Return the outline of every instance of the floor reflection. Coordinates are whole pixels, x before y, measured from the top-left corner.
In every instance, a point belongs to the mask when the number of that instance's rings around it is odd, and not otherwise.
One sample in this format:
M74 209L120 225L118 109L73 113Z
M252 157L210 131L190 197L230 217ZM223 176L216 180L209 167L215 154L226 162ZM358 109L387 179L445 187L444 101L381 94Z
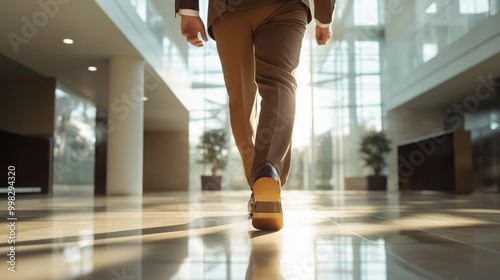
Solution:
M281 274L282 241L282 232L252 231L254 232L250 232L251 251L245 279L248 280L273 279L285 279Z
M242 279L274 280L371 279L407 280L428 279L496 279L499 273L500 253L500 196L473 195L456 197L451 195L420 195L402 196L398 194L309 192L284 192L284 228L277 232L256 232L246 214L247 192L216 192L209 195L201 193L173 193L140 197L79 197L21 198L15 201L19 214L16 250L18 269L15 274L0 269L0 279L62 279L102 279L106 280L171 279L207 280ZM8 245L3 234L0 255L5 256Z

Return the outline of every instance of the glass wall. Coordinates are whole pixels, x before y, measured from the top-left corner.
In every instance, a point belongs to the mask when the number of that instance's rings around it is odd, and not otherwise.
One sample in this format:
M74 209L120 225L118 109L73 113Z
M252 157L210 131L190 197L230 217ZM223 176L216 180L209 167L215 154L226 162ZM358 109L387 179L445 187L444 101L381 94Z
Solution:
M166 21L166 17L168 18L172 16L173 12L169 9L166 11L159 8L155 2L162 2L164 1L152 0L129 0L131 4L141 19L152 33L159 44L162 48L162 52L161 57L164 68L159 70L162 70L172 68L172 71L186 71L185 66L184 57L177 45L169 37L169 30L172 29ZM167 11L169 15L166 15Z
M326 189L343 190L345 177L362 176L366 174L360 161L359 150L360 137L366 129L382 129L380 92L381 82L381 45L383 32L367 32L367 25L373 30L381 30L383 21L378 12L384 7L384 1L358 0L354 1L338 1L335 18L337 26L343 26L342 30L334 30L335 40L326 46L317 47L314 36L314 24L309 25L302 48L301 61L296 73L299 86L297 93L297 115L294 130L292 168L286 189ZM203 167L195 161L201 158L196 146L203 131L214 128L229 128L227 105L227 96L219 60L214 41L209 41L204 48L190 48L188 57L192 83L190 135L191 155L191 189L200 190L199 176L203 171ZM248 189L240 157L233 142L228 167L223 173L224 179L223 189ZM205 15L206 7L201 2L201 14Z
M56 93L55 127L54 144L54 157L53 180L55 185L94 185L95 140L96 107L76 97L58 89Z
M389 61L389 68L388 77L392 80L396 80L407 75L419 66L427 62L436 56L448 46L455 42L485 20L497 14L500 7L500 0L421 0L408 2L402 9L414 11L414 14L407 14L401 25L397 27L400 30L397 44L392 44L388 52L392 54L394 59Z
M224 128L230 132L227 103L227 92L224 84L224 80L215 42L211 40L202 48L189 48L188 62L192 86L190 104L190 121L189 136L191 149L190 162L190 188L197 190L201 189L200 182L200 174L208 175L207 167L197 162L202 159L201 155L196 147L203 132L212 129ZM223 173L224 182L223 183L225 189L242 189L246 181L240 182L238 181L245 180L241 162L237 150L232 142L229 154L229 163ZM232 141L232 135L227 133L228 141Z

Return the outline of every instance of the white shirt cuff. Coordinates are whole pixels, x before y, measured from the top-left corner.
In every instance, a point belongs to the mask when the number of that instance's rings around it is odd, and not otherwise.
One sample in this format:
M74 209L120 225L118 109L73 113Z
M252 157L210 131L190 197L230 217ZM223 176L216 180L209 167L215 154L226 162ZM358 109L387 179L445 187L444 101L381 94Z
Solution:
M182 16L182 15L191 16L199 17L199 11L188 9L179 9L178 12L178 14Z
M321 28L330 28L331 23L322 23L316 19L315 18L316 25L320 27Z

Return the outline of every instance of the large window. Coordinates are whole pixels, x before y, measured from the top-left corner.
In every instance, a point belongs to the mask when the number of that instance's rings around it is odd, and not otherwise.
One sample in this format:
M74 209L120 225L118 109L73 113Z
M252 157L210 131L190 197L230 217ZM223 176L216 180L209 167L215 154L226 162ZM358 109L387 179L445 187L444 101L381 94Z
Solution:
M379 25L379 1L369 0L354 0L354 24L359 26L360 25Z
M459 1L460 9L460 13L463 14L478 14L485 13L489 12L490 9L489 4L489 0L461 0Z
M211 129L225 128L229 131L227 100L227 94L225 86L220 62L214 41L210 40L203 48L189 48L189 59L188 63L191 76L192 88L190 102L190 151L190 188L194 190L200 190L200 176L207 171L205 166L199 162L201 155L197 147L200 137L204 131ZM240 172L230 172L224 171L224 187L232 189L242 188L242 184L227 184L234 180L232 176L236 176L240 181L245 176ZM227 166L241 166L241 160L236 159L237 152L234 145L229 154L232 162ZM228 138L231 138L228 133Z
M299 84L297 108L298 115L295 128L294 143L294 161L290 178L287 189L331 189L340 190L344 188L344 178L352 176L362 176L364 171L361 165L358 152L360 137L366 129L381 129L380 72L380 46L378 37L368 41L349 36L324 47L319 47L309 41L315 39L308 35L303 47L301 65L297 75L312 76L312 83L307 82Z
M404 20L398 20L397 24L392 23L391 31L393 37L387 51L393 56L388 58L388 69L387 76L390 82L395 82L408 75L414 70L437 56L459 40L483 22L496 15L500 6L500 0L450 0L446 1L432 0L422 0L407 3L393 17L404 16Z

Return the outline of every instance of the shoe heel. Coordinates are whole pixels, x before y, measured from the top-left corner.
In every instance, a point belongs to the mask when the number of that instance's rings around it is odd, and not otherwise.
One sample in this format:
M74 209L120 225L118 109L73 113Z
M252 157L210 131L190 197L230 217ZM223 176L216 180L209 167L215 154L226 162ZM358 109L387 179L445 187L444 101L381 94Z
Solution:
M255 200L254 214L253 215L252 224L256 229L276 231L281 229L283 226L283 216L281 202L281 188L278 182L271 178L267 177L262 177L255 182L253 189Z

